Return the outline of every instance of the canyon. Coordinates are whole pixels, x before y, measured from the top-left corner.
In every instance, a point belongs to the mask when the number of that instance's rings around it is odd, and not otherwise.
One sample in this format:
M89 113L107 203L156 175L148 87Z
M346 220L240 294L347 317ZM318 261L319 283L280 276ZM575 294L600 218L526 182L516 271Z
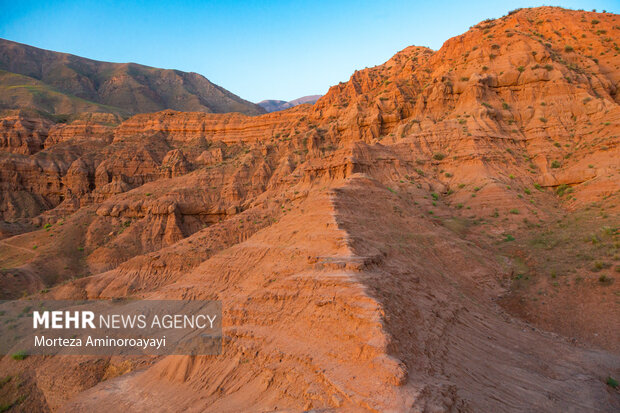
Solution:
M425 412L618 411L620 393L608 380L620 377L620 236L619 232L620 192L620 17L615 14L542 7L515 10L500 18L483 21L461 35L447 40L438 51L410 45L382 65L354 72L349 81L334 86L316 102L266 114L167 110L130 116L89 107L65 122L16 107L3 111L0 128L0 298L91 299L113 298L222 300L224 347L218 356L117 357L39 356L0 358L0 401L15 411L151 411L224 412L261 411Z

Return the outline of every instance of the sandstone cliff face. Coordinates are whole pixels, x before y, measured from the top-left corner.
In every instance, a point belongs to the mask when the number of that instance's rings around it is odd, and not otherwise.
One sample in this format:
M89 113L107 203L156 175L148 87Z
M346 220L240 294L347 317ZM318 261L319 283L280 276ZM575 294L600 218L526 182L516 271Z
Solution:
M33 394L30 407L78 411L115 408L214 411L280 410L403 411L610 411L620 406L618 394L604 385L606 375L618 375L620 343L614 328L620 320L617 297L620 114L618 38L620 19L617 15L544 8L521 10L500 19L480 23L465 34L447 41L439 51L410 46L380 66L356 72L348 82L335 86L315 104L255 117L167 111L138 115L124 121L88 117L63 125L18 114L1 122L0 182L3 228L0 248L2 297L9 298L51 287L48 298L106 298L123 296L223 300L226 343L221 357L174 357L127 362L140 371L97 384L120 360L88 358L81 370L64 364L61 370L77 384L64 387L47 376L55 361L39 366L33 356L19 363L5 357L0 366L13 374L37 371L24 384Z
M36 118L27 118L17 115L15 116L9 116L2 118L0 128L0 147L3 151L28 155L32 154L41 150L46 139L51 122Z

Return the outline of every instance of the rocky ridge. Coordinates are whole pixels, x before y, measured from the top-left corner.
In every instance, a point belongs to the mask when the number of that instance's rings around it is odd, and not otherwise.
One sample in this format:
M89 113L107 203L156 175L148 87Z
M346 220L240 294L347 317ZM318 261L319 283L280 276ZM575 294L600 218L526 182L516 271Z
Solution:
M165 70L132 63L113 63L97 61L68 54L45 50L0 38L0 109L30 109L56 120L73 120L76 113L89 112L111 113L125 117L138 113L153 112L167 109L213 113L239 112L254 115L266 113L261 107L244 100L196 73L188 73L177 70Z
M29 395L22 408L73 411L114 408L204 411L298 411L317 409L340 411L610 411L620 406L619 394L605 383L605 377L620 374L620 343L614 328L620 319L617 277L620 104L619 100L618 15L544 7L515 11L499 19L484 21L435 50L407 47L383 65L355 72L349 81L335 86L316 103L256 117L168 111L138 115L126 120L92 114L63 125L17 112L0 122L0 212L4 219L0 249L3 299L29 294L58 298L105 298L116 297L221 299L224 307L224 353L216 357L166 357L146 360L29 358L19 362L6 357L0 361L1 370L21 378Z

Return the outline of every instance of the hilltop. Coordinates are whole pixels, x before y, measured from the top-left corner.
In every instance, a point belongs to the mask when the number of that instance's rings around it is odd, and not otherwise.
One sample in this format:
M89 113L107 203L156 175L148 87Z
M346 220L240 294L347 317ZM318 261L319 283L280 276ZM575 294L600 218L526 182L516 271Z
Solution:
M126 116L141 113L161 111L167 109L213 113L239 112L252 115L264 113L262 108L233 94L198 74L150 67L132 63L121 64L96 61L64 53L53 52L6 40L0 38L0 109L34 109L46 114L54 115L59 119L65 119L79 112L107 112Z
M289 101L277 100L264 100L258 103L258 105L264 108L268 112L273 112L283 110L302 104L314 104L323 95L310 95Z

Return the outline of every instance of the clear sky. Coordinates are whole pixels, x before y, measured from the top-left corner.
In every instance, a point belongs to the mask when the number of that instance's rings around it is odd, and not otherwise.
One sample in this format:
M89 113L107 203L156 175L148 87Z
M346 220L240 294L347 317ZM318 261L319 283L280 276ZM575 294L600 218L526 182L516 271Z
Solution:
M305 95L326 93L330 85L347 80L355 70L383 63L398 51L410 45L426 46L437 49L449 38L462 33L482 19L500 17L513 8L543 5L550 2L524 0L462 1L429 0L423 1L376 0L220 1L142 1L124 0L44 1L0 0L0 37L42 48L65 52L98 60L117 62L134 62L151 66L197 72L245 99L256 102L265 99L291 100ZM557 0L559 5L567 8L619 12L620 0Z

